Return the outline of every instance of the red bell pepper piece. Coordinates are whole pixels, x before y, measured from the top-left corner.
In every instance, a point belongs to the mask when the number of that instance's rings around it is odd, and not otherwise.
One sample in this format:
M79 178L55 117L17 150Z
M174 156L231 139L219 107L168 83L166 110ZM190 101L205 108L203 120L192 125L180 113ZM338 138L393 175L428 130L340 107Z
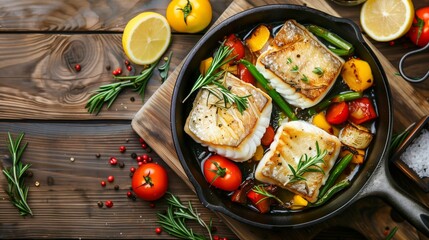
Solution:
M353 123L358 125L376 118L377 116L375 109L372 102L369 98L365 97L363 97L350 102L349 103L349 120Z
M271 199L268 197L255 192L256 191L250 190L247 194L248 199L250 200L253 205L257 208L260 213L265 213L269 212L271 203Z
M326 119L328 123L333 124L339 124L343 123L348 120L349 114L349 107L347 103L345 102L340 102L338 103L334 103L329 106L326 112Z
M231 55L234 56L235 56L235 61L237 61L241 59L245 56L245 50L244 45L241 41L235 34L232 34L228 36L224 44L224 45L229 47L233 49Z
M239 63L238 66L238 70L239 78L243 81L251 84L255 86L256 84L256 80L252 74L250 72L243 64Z

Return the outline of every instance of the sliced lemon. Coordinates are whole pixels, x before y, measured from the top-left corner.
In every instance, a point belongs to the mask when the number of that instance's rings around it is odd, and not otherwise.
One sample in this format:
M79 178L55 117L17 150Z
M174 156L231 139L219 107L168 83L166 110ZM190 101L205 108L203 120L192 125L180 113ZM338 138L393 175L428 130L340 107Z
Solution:
M384 42L394 40L406 34L411 27L414 16L414 7L411 0L368 0L363 5L360 14L360 19L363 30L368 34L368 36L377 41Z
M165 17L160 14L153 12L143 12L132 19L128 22L124 30L122 38L122 43L124 51L127 57L133 62L140 65L151 64L161 57L168 47L171 37L171 32L170 27Z

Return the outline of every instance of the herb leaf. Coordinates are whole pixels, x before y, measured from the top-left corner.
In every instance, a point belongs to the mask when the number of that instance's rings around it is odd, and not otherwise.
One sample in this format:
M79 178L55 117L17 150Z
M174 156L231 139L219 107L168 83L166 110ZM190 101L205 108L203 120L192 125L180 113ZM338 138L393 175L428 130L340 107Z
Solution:
M321 153L317 140L316 142L316 155L312 157L308 157L308 155L306 154L302 155L299 161L296 169L294 169L289 163L288 165L292 173L290 177L290 181L291 183L302 180L306 180L303 176L304 173L309 172L320 172L324 174L325 174L324 170L318 165L316 164L324 163L324 162L323 158L327 155L327 151L326 149L322 152Z
M208 90L212 94L214 94L220 101L218 102L227 107L228 107L235 103L240 113L242 113L248 106L248 102L247 98L251 95L243 96L239 96L231 92L230 89L226 88L221 78L225 76L225 71L219 69L224 65L228 63L233 60L234 56L230 57L233 49L227 46L222 43L220 47L216 51L213 56L213 60L207 71L205 75L201 74L200 75L197 80L194 84L190 92L183 101L184 102L196 91L201 88Z
M159 70L162 81L163 82L167 79L170 65L170 63L172 55L173 52L171 51L165 63L158 67L158 71Z
M97 115L101 110L104 104L107 104L107 109L111 106L118 96L125 88L132 87L141 97L142 101L144 101L144 97L145 91L147 84L151 77L155 68L159 61L159 59L154 63L147 68L142 71L140 75L130 76L114 76L114 79L121 81L119 82L112 83L100 86L95 92L96 94L92 96L86 104L85 108L87 108L89 113Z
M166 214L158 213L158 222L167 233L173 236L184 239L202 240L206 238L202 235L196 234L186 225L186 220L195 220L203 227L208 231L209 237L212 240L211 229L212 225L212 221L208 224L201 219L198 212L192 206L191 202L188 202L188 206L186 206L181 202L179 198L169 192L169 197L166 199L169 205Z
M299 67L296 65L294 65L291 70L291 72L297 73L299 71Z
M312 72L320 76L322 76L324 73L323 69L319 67L315 67L313 71Z
M8 182L8 190L5 191L9 196L11 201L15 207L17 207L19 211L21 216L33 215L32 211L29 206L27 202L28 191L28 187L24 183L23 177L25 172L32 165L28 164L22 164L21 159L23 153L27 145L27 143L20 147L21 142L24 136L24 133L21 133L15 141L13 139L10 133L8 133L8 148L12 158L12 167L3 169L3 172Z
M265 189L263 185L255 185L252 190L256 193L257 193L266 197L261 199L255 204L257 204L268 198L272 198L276 200L279 204L284 205L285 205L282 200L277 197L277 196L269 192Z

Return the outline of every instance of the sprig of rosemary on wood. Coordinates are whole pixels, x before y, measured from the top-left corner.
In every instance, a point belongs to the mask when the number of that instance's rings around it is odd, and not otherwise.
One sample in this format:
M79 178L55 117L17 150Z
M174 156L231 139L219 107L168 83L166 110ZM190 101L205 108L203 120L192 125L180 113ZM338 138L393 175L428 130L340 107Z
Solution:
M169 55L166 59L165 63L158 67L158 70L160 74L161 80L162 78L162 83L167 79L170 65L171 60L173 52L171 51Z
M220 70L223 65L227 64L234 59L234 56L230 57L233 49L227 46L222 43L220 47L216 51L213 56L213 60L208 69L206 74L200 74L197 80L193 86L190 92L183 101L184 103L193 93L201 88L204 88L208 90L218 98L225 107L235 103L237 105L237 109L242 113L248 107L248 103L247 98L250 96L238 96L231 92L229 88L225 87L224 83L221 79L225 74L226 70Z
M20 147L21 142L24 136L24 133L21 133L15 141L13 139L10 133L8 133L8 148L11 155L12 161L12 166L7 169L3 169L3 172L7 179L8 183L8 188L6 191L10 198L10 200L14 206L18 208L20 215L24 216L29 215L33 215L32 211L29 206L27 202L28 191L29 189L24 182L24 178L26 170L32 165L28 164L23 164L21 160L22 155L27 145L27 143Z
M169 197L166 199L169 205L166 214L158 213L158 222L167 233L173 236L184 239L201 240L206 239L203 235L195 234L192 230L188 228L185 221L188 220L195 220L203 227L207 230L210 239L212 239L211 230L212 224L211 220L209 224L205 223L203 219L201 219L197 210L193 208L191 202L188 202L188 206L183 205L179 198L169 192Z
M307 153L301 156L296 169L294 169L289 163L288 165L292 173L290 181L291 183L302 180L307 180L303 176L304 173L309 172L320 172L324 174L324 170L318 165L316 164L324 163L324 162L323 158L327 155L327 150L325 149L322 153L320 149L317 140L316 143L316 155L312 157L308 157Z
M96 94L92 96L86 104L85 108L87 108L89 113L94 113L97 115L101 110L104 104L107 104L107 109L111 106L118 96L124 89L128 87L132 87L141 97L142 101L144 101L144 95L146 87L152 75L155 68L159 61L159 59L154 63L153 63L147 68L142 71L140 75L130 76L114 76L114 80L119 80L121 81L101 86L98 90L95 91Z

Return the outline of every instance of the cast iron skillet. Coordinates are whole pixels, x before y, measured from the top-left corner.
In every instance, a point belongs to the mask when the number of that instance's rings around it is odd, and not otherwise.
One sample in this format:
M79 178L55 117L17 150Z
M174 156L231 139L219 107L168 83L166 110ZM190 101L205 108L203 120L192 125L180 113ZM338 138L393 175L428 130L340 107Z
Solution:
M429 235L429 218L428 209L417 203L398 188L391 178L387 165L387 150L390 140L392 128L392 109L388 82L381 65L374 54L362 38L359 28L350 20L337 18L307 7L295 5L269 5L251 9L235 15L221 23L205 34L191 51L188 56L179 75L174 89L171 108L171 124L174 144L179 158L202 203L208 208L225 214L245 223L260 227L270 228L283 227L301 227L319 222L338 213L357 200L370 195L380 196L392 203L412 224L427 235ZM202 174L200 165L189 144L194 141L182 130L194 99L189 99L184 103L182 103L198 76L200 61L211 55L214 49L218 47L224 36L254 27L259 23L283 22L288 19L294 19L303 24L313 23L331 30L350 42L355 46L357 55L369 62L375 79L375 98L378 105L378 118L375 124L376 134L370 147L367 160L354 179L350 187L337 195L326 204L320 207L305 210L300 212L260 214L238 204L231 203L229 199L212 190Z

